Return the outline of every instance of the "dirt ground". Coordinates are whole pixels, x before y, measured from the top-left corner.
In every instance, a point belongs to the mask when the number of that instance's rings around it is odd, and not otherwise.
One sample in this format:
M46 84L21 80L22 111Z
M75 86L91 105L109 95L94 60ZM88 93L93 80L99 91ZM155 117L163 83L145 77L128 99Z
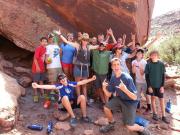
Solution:
M32 91L30 87L29 89L28 87L26 96L19 99L20 113L20 117L18 122L17 123L15 128L11 131L7 133L3 133L3 135L46 135L46 130L48 122L48 121L52 120L54 124L58 121L53 117L53 113L54 109L53 105L48 109L44 109L43 106L43 99L38 103L33 103L32 98ZM169 129L169 125L165 124L160 120L156 122L151 119L152 114L151 114L144 116L142 114L143 111L144 113L144 109L140 109L142 111L137 114L146 118L146 119L150 121L148 128L153 134L154 135L180 135L180 132ZM71 129L67 131L53 129L53 135L82 135L84 134L84 130L92 130L94 131L94 135L102 135L99 131L99 126L92 124L88 124L79 122L76 128L75 129ZM128 131L127 129L123 127L121 118L121 114L117 111L114 115L116 121L115 130L111 132L107 133L107 135L135 135L138 133L133 133ZM95 120L99 117L104 116L103 112L102 111L99 107L99 103L93 103L91 107L88 107L88 116L89 116L94 120ZM165 97L165 103L169 98L171 99L173 104L179 106L178 108L180 108L180 94L179 94L172 90L166 90ZM33 131L27 128L27 124L28 125L32 123L35 123L42 124L44 128L43 129L42 131ZM170 126L176 126L177 129L180 129L180 121L176 120L171 117L171 114L167 114L167 115L171 122ZM77 117L81 117L80 113L81 114L79 109L75 109L75 113L77 114ZM178 113L180 117L180 112L178 112ZM59 112L62 113L64 112Z

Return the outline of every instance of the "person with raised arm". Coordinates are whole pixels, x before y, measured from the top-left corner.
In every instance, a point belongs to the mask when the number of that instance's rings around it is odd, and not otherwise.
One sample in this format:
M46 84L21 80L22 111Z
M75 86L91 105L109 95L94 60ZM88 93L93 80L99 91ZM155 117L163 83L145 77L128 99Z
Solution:
M108 118L109 124L100 128L100 132L105 133L109 132L109 131L114 129L115 121L113 118L113 114L112 111L115 112L116 110L120 110L121 107L122 114L122 118L124 125L125 123L126 128L130 130L131 131L138 132L142 135L150 135L150 132L145 128L136 124L135 125L136 110L138 102L137 97L137 91L132 78L129 74L121 72L120 61L118 58L113 58L111 61L111 66L113 71L115 75L111 77L111 79L109 83L108 84L105 80L103 83L103 90L105 94L107 97L111 97L112 94L116 92L116 96L111 99L104 107L104 112L106 117Z
M79 39L79 42L72 42L67 40L62 34L60 30L59 31L55 31L56 35L57 33L63 41L63 42L68 44L76 48L76 57L75 55L73 63L74 65L73 74L75 78L75 81L78 81L86 79L89 77L89 73L90 59L90 52L91 50L99 48L99 46L97 45L90 45L89 42L89 36L87 33L83 33L81 36L81 39ZM86 84L84 85L82 85L82 92L85 96L87 100L87 88ZM77 91L76 90L78 97L81 93L81 90L79 86L76 87Z
M92 81L96 80L96 76L91 77L93 78L83 80L78 82L73 82L68 80L66 76L63 74L59 74L57 78L59 82L60 83L58 83L54 85L39 85L36 83L32 83L32 87L37 89L37 88L50 90L54 89L59 91L59 101L67 111L71 118L70 120L70 124L73 128L74 127L77 125L77 120L73 111L73 107L80 105L80 106L82 113L82 120L85 122L91 122L91 119L87 116L86 109L86 99L84 95L80 95L76 98L74 95L75 90L74 88L78 86L84 85Z

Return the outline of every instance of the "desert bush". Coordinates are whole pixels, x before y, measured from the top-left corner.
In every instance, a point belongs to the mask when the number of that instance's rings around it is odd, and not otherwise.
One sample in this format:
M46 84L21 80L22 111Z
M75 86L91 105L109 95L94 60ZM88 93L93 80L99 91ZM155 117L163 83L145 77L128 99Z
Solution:
M160 44L158 47L158 49L160 53L160 58L164 61L170 64L180 64L180 35L176 35L178 36L173 36L167 39L161 43Z

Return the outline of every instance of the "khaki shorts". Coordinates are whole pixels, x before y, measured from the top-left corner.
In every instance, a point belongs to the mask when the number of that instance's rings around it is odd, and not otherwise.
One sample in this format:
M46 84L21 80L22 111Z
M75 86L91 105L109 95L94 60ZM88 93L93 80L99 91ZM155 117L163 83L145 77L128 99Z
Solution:
M50 68L48 69L47 70L48 78L49 82L57 82L57 78L58 74L62 74L63 72L62 73L62 68Z
M136 113L137 103L139 102L129 103L125 103L125 101L123 101L118 97L113 97L105 106L114 112L120 110L122 111L122 119L124 124L130 126L134 125L135 121Z

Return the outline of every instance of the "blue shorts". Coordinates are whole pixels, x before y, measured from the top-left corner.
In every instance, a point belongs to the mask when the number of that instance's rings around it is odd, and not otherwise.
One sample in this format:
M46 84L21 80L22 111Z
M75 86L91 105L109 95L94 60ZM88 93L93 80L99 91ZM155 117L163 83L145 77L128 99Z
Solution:
M34 82L44 81L47 80L46 75L46 73L42 72L44 73L32 73L32 77Z
M89 76L88 70L90 70L86 68L88 67L83 67L81 72L81 67L76 65L75 64L73 71L74 78L75 77L77 77L88 78Z

